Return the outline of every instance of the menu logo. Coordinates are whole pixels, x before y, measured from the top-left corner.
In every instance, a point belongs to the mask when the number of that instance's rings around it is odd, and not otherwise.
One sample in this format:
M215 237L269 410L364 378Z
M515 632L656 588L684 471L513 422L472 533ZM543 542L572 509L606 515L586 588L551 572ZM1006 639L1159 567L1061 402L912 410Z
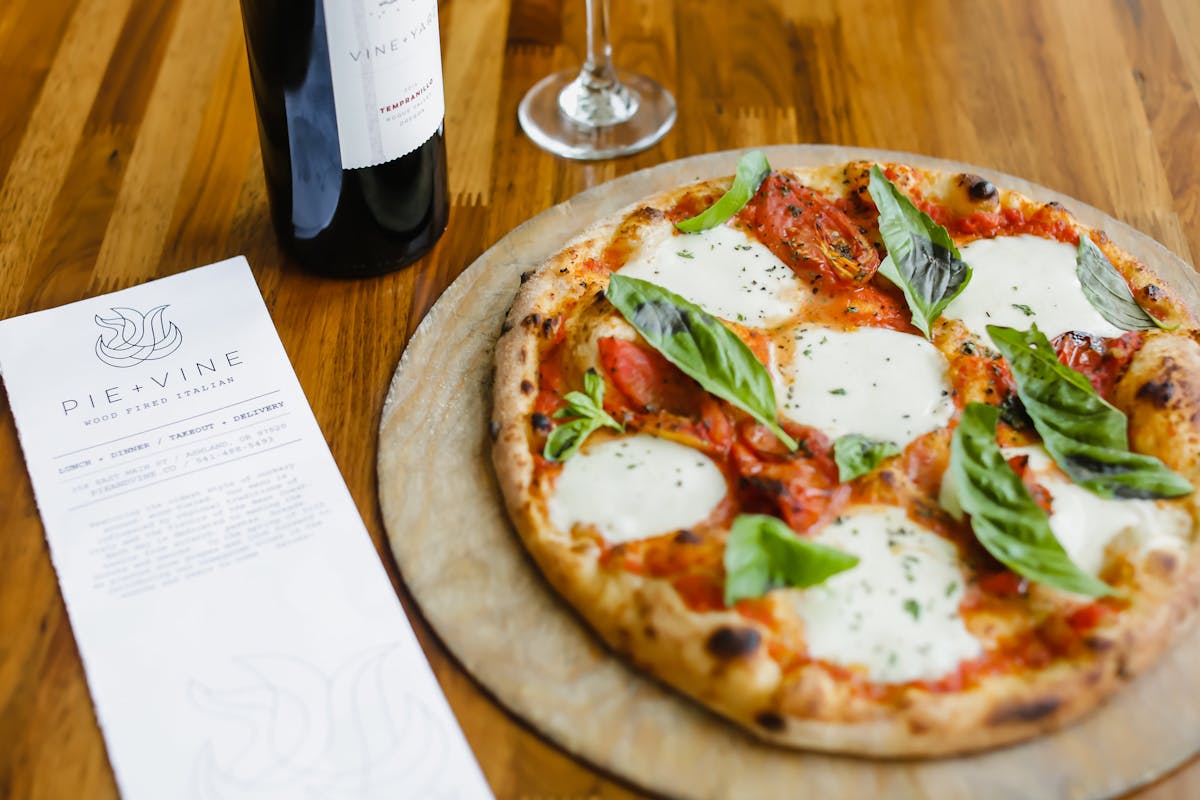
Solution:
M112 317L94 316L96 324L104 330L95 342L95 353L99 359L110 366L124 368L138 365L147 361L165 358L175 352L182 345L182 335L175 323L164 320L164 313L169 305L160 305L145 313L131 308L115 307L110 309L118 316Z

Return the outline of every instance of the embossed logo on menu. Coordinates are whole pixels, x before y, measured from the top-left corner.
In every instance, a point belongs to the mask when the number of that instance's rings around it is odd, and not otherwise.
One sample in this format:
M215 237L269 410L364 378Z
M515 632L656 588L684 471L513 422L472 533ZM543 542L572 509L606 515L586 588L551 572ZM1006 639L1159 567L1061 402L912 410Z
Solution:
M165 318L166 305L160 305L144 313L133 308L121 307L112 307L113 317L94 316L95 323L104 330L97 339L95 345L95 353L102 362L111 366L122 368L135 366L148 361L162 359L172 354L182 345L183 337L180 328Z

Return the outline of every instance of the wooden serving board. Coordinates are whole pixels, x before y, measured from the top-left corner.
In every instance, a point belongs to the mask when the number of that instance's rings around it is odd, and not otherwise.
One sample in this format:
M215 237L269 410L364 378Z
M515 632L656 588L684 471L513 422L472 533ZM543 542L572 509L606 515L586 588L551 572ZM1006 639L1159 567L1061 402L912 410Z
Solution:
M1023 744L978 755L933 761L876 761L791 751L763 744L688 699L639 674L613 655L544 581L508 522L491 466L489 435L493 347L523 272L534 268L582 229L639 198L669 187L732 173L739 153L725 151L663 164L591 189L541 214L512 231L468 268L441 297L413 336L397 368L382 415L378 458L379 494L391 547L403 578L429 622L463 667L505 706L572 754L655 793L680 798L820 797L953 798L1107 798L1152 781L1200 750L1200 633L1193 629L1156 667L1120 691L1113 700L1070 728ZM774 166L804 166L860 159L892 160L944 170L973 172L1039 199L1061 201L1084 222L1099 227L1180 289L1192 308L1200 308L1200 289L1193 269L1156 242L1090 207L1020 179L968 165L902 153L826 146L779 146L764 149Z

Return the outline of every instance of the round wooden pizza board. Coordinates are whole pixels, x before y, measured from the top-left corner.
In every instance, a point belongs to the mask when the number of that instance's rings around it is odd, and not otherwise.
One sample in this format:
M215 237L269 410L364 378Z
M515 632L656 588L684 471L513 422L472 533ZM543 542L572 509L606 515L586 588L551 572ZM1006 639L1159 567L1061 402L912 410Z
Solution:
M591 189L541 214L512 231L468 268L441 297L417 330L397 367L382 415L378 461L380 500L391 546L404 580L431 625L465 669L505 706L572 754L655 793L680 798L820 797L835 798L1100 798L1116 796L1156 778L1200 750L1200 635L1193 629L1158 665L1123 689L1113 700L1068 729L1023 744L978 755L934 761L877 761L790 751L763 744L689 700L637 672L608 651L543 580L509 524L492 470L487 430L490 411L493 347L522 273L536 267L586 226L645 196L664 189L733 172L740 151L709 154L659 165ZM1086 223L1099 227L1180 289L1193 308L1200 308L1200 288L1191 267L1150 238L1092 208L1025 181L977 167L903 153L829 146L798 145L764 148L772 165L805 166L861 159L892 160L936 169L973 172L1042 200L1059 200Z

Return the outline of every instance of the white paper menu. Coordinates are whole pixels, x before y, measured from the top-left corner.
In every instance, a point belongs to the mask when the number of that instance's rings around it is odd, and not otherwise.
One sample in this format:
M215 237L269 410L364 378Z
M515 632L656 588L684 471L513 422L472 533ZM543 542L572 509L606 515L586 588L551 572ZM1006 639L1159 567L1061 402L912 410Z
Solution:
M492 797L416 641L279 340L245 259L237 258L103 296L0 322L0 364L54 562L120 790L126 799L409 798L420 800Z

